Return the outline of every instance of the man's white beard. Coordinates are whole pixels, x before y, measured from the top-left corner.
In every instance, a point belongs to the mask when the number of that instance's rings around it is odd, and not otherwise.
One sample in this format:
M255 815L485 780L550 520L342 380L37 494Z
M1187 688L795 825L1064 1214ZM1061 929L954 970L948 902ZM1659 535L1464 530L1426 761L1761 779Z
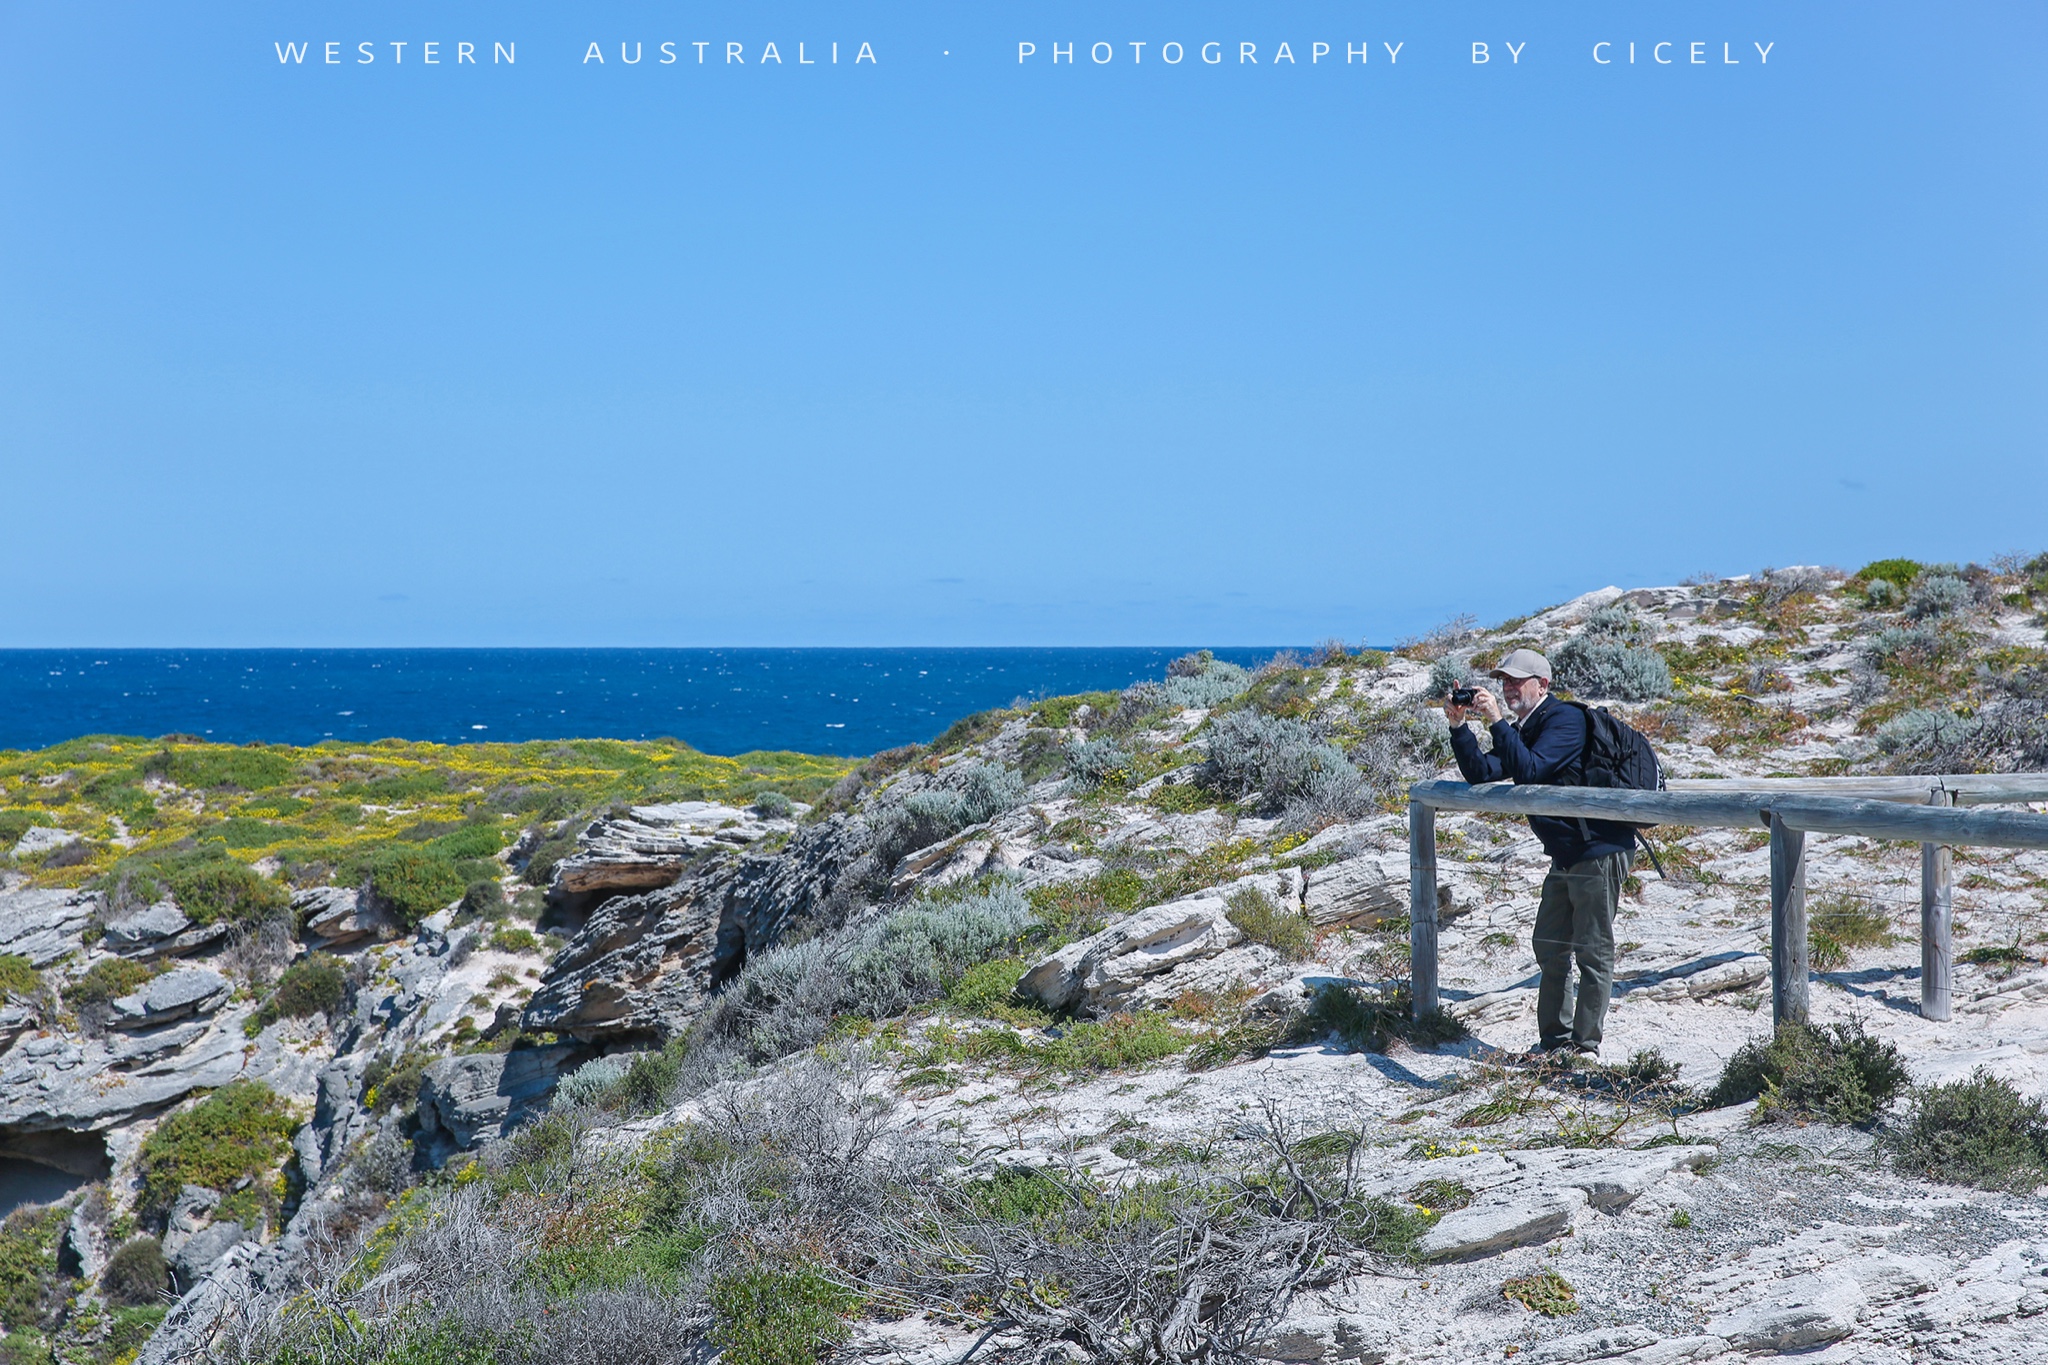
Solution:
M1547 695L1547 691L1535 696L1533 700L1526 700L1528 693L1521 693L1513 700L1509 702L1509 709L1518 721L1526 719Z

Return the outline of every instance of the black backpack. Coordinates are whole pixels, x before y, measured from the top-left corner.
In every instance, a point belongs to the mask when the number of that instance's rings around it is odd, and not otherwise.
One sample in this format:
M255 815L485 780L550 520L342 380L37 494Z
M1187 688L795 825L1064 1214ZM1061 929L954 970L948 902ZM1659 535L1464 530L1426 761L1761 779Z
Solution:
M1574 701L1565 703L1581 711L1587 723L1587 736L1582 754L1581 786L1653 791L1667 789L1662 766L1647 737L1607 709ZM1620 822L1634 825L1638 839L1662 878L1663 870L1653 847L1641 836L1641 830L1653 827L1655 822ZM1582 829L1590 839L1590 831L1582 819Z

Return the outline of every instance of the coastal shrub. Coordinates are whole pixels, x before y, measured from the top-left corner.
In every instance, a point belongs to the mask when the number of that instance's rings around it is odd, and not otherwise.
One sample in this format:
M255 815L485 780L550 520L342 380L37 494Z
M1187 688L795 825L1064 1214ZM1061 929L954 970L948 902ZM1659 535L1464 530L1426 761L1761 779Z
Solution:
M1216 659L1210 651L1205 650L1175 659L1169 666L1167 679L1161 686L1160 701L1177 709L1213 709L1235 699L1249 689L1253 680L1253 674L1244 668Z
M397 844L377 849L360 862L359 870L369 893L385 904L403 924L410 928L464 896L468 883L454 859L444 853L426 846Z
M1607 639L1575 636L1557 647L1550 657L1557 683L1578 695L1641 702L1669 695L1673 687L1668 663L1657 651Z
M2039 679L2009 680L2009 694L1993 698L1967 716L1936 708L1916 708L1880 726L1875 738L1892 771L1915 773L2035 771L2048 766L2048 710L2036 692Z
M496 951L515 954L540 952L542 942L531 930L518 926L506 926L497 929L490 935L490 946Z
M752 811L764 819L787 819L794 817L794 804L789 797L778 791L768 790L757 794L752 803Z
M1573 1285L1556 1271L1547 1269L1509 1278L1502 1284L1502 1297L1546 1317L1565 1316L1578 1313L1581 1308Z
M256 1016L260 1026L282 1018L306 1018L316 1014L332 1015L341 1009L349 993L348 969L342 960L332 954L314 952L285 969L270 1000Z
M13 1329L51 1325L62 1309L72 1282L61 1272L57 1253L70 1210L64 1205L28 1206L12 1210L0 1223L0 1322Z
M100 1343L100 1358L112 1365L126 1365L134 1360L143 1346L149 1341L168 1314L170 1305L159 1303L118 1308L111 1314L104 1341Z
M296 766L290 755L260 747L207 746L166 748L143 762L144 771L184 787L214 790L227 788L255 791L279 785L292 777Z
M76 1013L89 1032L103 1026L109 1014L112 1001L132 993L162 970L161 964L137 962L123 957L108 957L96 962L75 980L63 988L62 997L66 1006Z
M230 856L221 843L191 845L123 859L96 881L114 911L140 908L168 896L196 924L252 923L284 912L290 900L286 889Z
M1849 951L1858 948L1885 946L1895 941L1890 919L1881 908L1857 897L1844 895L1817 903L1809 914L1809 955L1813 970L1834 971L1846 965Z
M873 855L884 868L892 870L904 855L938 842L967 826L966 803L960 793L942 788L926 788L889 804L873 817Z
M1471 1037L1467 1025L1443 1008L1414 1018L1409 987L1402 982L1373 991L1347 984L1325 983L1317 988L1296 1030L1304 1039L1333 1036L1356 1051L1384 1052L1394 1039L1401 1038L1417 1046L1432 1046Z
M1889 610L1899 605L1903 598L1903 592L1890 581L1883 579L1876 579L1867 584L1863 591L1865 605L1872 610Z
M1907 593L1905 609L1908 616L1916 620L1939 619L1965 610L1972 604L1972 588L1963 578L1953 573L1930 571L1916 578Z
M100 1279L101 1290L109 1303L118 1307L139 1306L158 1303L171 1287L170 1271L157 1238L144 1235L125 1242L109 1257Z
M1813 566L1795 566L1785 569L1767 571L1760 576L1763 581L1762 603L1766 611L1772 611L1795 597L1818 593L1826 589L1832 578L1826 570Z
M1470 669L1469 658L1461 653L1436 659L1431 664L1423 695L1432 700L1447 699L1452 690L1463 684Z
M918 903L830 934L757 953L702 1017L704 1034L737 1042L753 1060L766 1061L806 1047L826 1035L834 1018L844 1015L883 1020L922 1002L940 998L974 965L1003 955L1035 921L1030 902L1011 884L942 903Z
M1067 772L1081 788L1091 790L1103 784L1115 775L1127 771L1132 756L1113 739L1071 741L1066 750Z
M1769 1040L1744 1043L1729 1059L1709 1099L1717 1107L1758 1099L1758 1121L1796 1121L1814 1119L1845 1125L1867 1124L1901 1092L1909 1077L1896 1045L1868 1036L1856 1022L1822 1028L1798 1023L1781 1024Z
M1241 799L1258 792L1266 809L1283 809L1290 800L1309 796L1320 773L1324 781L1347 785L1362 779L1342 752L1307 722L1248 709L1219 715L1207 729L1209 760L1204 773L1205 783L1223 794Z
M1002 764L975 763L956 770L964 818L967 825L981 824L1019 805L1023 801L1026 785L1021 774Z
M501 882L494 878L485 878L470 883L464 890L459 913L467 917L479 919L494 919L502 917L507 911L508 907Z
M715 1317L710 1339L721 1349L720 1359L733 1365L814 1365L823 1351L846 1338L850 1331L845 1318L859 1306L859 1299L812 1264L798 1264L750 1266L716 1278L709 1289L709 1301Z
M289 1149L289 1140L298 1126L281 1097L261 1082L237 1081L217 1090L192 1107L172 1114L143 1142L136 1167L140 1185L136 1212L147 1221L160 1226L183 1185L190 1183L225 1193L246 1176L261 1181Z
M1258 886L1245 886L1232 893L1226 900L1226 917L1249 941L1273 948L1285 961L1296 962L1307 959L1313 946L1314 926L1305 914L1278 905Z
M1868 581L1884 581L1901 590L1909 586L1921 571L1921 565L1916 561L1906 558L1889 558L1870 563L1857 571L1855 578Z
M479 822L465 823L453 831L436 837L429 841L429 847L451 859L477 859L494 857L504 845L504 832L498 825Z
M590 1106L601 1103L625 1076L632 1063L632 1057L615 1054L587 1062L561 1079L554 1093L553 1103Z
M2048 1113L2040 1100L2023 1097L2010 1083L1979 1066L1969 1078L1942 1085L1914 1087L1905 1119L1885 1135L1884 1143L1900 1167L1935 1181L2027 1193L2048 1182Z
M0 999L32 1000L40 997L43 989L42 977L28 958L17 954L0 954Z
M1884 671L1925 667L1940 655L1942 647L1940 638L1933 629L1923 625L1887 627L1868 637L1863 645L1863 654L1872 663Z

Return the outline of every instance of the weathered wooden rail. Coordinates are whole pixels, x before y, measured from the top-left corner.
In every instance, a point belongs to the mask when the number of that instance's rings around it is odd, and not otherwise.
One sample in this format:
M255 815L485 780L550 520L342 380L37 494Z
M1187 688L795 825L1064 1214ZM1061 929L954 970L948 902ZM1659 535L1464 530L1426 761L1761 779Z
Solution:
M1946 1021L1952 1012L1951 848L1957 844L2048 850L2048 816L2018 811L1960 809L1965 806L2048 800L2048 774L1672 781L1669 790L1657 792L1531 785L1422 782L1410 787L1411 975L1414 1009L1421 1014L1439 1007L1435 812L1440 809L1626 821L1696 827L1765 828L1770 831L1773 1012L1775 1022L1808 1019L1808 940L1806 914L1806 833L1841 834L1919 842L1922 847L1922 1015Z

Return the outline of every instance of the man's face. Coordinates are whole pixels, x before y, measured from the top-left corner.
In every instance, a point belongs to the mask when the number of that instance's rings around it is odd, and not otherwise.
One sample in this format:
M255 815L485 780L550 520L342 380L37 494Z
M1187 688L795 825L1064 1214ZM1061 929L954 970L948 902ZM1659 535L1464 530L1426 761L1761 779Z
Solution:
M1543 679L1534 677L1524 678L1503 677L1499 680L1504 700L1511 711L1519 718L1525 718L1537 706L1547 693L1548 685Z

